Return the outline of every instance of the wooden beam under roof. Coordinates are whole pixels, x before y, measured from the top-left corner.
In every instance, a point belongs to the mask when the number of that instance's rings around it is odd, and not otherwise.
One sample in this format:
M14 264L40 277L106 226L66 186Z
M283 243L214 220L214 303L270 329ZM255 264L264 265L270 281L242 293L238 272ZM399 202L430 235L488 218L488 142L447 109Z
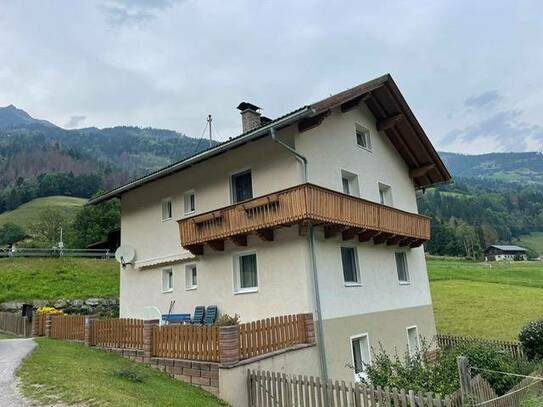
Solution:
M436 166L435 164L429 164L417 168L411 169L409 172L409 176L412 178L417 178L425 175L430 171L437 167Z
M341 109L342 113L344 113L349 111L356 107L360 102L365 101L371 97L371 93L366 93L368 94L361 95L344 103L341 105Z
M376 126L377 131L382 131L387 130L393 127L398 123L403 120L405 116L401 113L394 115L377 121Z
M313 128L318 127L323 121L330 113L329 109L326 111L309 118L303 119L299 122L298 123L298 131L301 133Z

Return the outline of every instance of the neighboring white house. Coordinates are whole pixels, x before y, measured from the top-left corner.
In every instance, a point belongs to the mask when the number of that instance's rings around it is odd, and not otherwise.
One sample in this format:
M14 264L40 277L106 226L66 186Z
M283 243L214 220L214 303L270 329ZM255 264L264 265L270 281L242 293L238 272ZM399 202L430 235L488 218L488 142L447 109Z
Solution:
M244 133L223 143L93 199L93 204L115 197L121 198L121 244L134 246L137 261L121 270L120 313L122 317L142 317L144 307L154 305L167 314L171 301L175 299L174 313L192 313L196 305L217 305L220 313L239 314L243 322L279 315L313 312L317 323L319 352L329 376L337 379L352 380L354 372L371 359L371 348L381 345L388 351L414 351L419 345L420 337L430 338L436 333L423 247L422 243L430 238L430 219L417 214L416 190L449 181L451 177L390 75L386 75L271 120L262 117L257 106L243 102L240 106Z

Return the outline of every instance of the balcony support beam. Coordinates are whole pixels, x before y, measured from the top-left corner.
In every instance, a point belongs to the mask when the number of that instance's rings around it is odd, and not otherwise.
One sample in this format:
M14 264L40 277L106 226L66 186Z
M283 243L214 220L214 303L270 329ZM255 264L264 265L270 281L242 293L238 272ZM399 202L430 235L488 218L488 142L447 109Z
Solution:
M420 246L426 241L422 239L417 239L408 246L411 248L415 248Z
M208 245L212 248L217 251L224 251L224 240L213 240L208 242Z
M379 235L380 232L379 231L371 230L367 230L359 234L359 242L366 242L370 240L371 238L376 236Z
M196 245L191 245L186 247L187 250L191 253L196 256L205 254L204 253L204 245L202 244L194 244Z
M387 246L392 246L397 244L404 239L404 236L401 236L397 235L391 238L386 242Z
M401 240L398 245L401 247L406 247L408 246L416 240L418 239L407 237L403 237L405 238Z
M354 239L356 235L360 233L360 229L354 228L348 228L342 232L342 240L344 240L345 241Z
M237 246L244 247L245 247L248 245L247 240L247 235L236 235L231 237L232 242Z
M259 230L256 232L259 237L264 241L266 241L270 242L274 240L274 233L273 229L267 228L268 229L263 229Z
M373 238L373 241L375 245L381 244L385 242L395 236L392 234L384 232Z
M340 225L336 225L332 224L333 225L325 225L324 228L324 238L327 239L335 237L338 233L344 229L344 227Z

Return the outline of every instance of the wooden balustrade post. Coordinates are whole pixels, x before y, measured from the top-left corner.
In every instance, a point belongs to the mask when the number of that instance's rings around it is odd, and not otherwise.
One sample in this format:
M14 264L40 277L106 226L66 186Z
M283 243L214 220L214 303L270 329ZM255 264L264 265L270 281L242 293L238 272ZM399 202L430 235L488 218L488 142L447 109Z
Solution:
M306 313L305 315L304 313L305 327L305 342L308 343L315 343L315 326L312 313Z
M152 355L153 347L153 327L159 324L159 320L144 320L143 325L143 340L144 362L149 363L151 359Z
M234 364L240 361L240 330L239 325L234 325L232 326L221 326L219 329L219 359L221 364Z
M93 334L94 320L97 318L93 315L87 315L86 317L85 315L84 328L84 342L86 346L94 346L93 339Z
M49 337L51 336L52 320L52 315L50 314L46 314L45 317L45 323L44 336Z

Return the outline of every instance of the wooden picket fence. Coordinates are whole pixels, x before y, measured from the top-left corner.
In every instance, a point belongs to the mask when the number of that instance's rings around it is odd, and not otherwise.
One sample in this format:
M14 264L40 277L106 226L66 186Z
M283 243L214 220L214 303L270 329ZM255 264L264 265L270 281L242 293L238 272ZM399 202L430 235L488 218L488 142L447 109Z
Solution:
M55 315L51 317L51 337L58 339L73 340L84 341L85 337L85 316L77 315Z
M94 346L99 346L115 348L132 349L143 349L143 320L135 319L111 319L107 320L95 320L92 322L91 337L91 344Z
M356 383L348 383L330 380L325 383L319 377L289 375L282 373L248 370L248 407L292 407L442 407L447 407L451 404L448 395L444 398L435 394L410 391L377 387Z
M156 357L196 360L201 361L219 362L219 328L215 326L170 325L165 326L153 326L152 355Z
M46 315L44 314L40 314L42 315L35 315L34 318L34 323L36 327L36 335L39 336L44 336L45 334Z
M4 331L20 336L30 336L32 330L31 321L27 318L22 316L18 313L0 312L0 331Z
M461 344L481 344L494 346L508 353L515 358L519 358L523 357L523 352L520 343L516 341L509 341L493 340L481 338L441 335L436 335L435 338L438 346L443 349L449 348Z
M245 359L286 348L302 343L306 342L306 332L304 314L298 314L296 315L290 315L274 317L248 323L240 324L240 353L241 359Z

